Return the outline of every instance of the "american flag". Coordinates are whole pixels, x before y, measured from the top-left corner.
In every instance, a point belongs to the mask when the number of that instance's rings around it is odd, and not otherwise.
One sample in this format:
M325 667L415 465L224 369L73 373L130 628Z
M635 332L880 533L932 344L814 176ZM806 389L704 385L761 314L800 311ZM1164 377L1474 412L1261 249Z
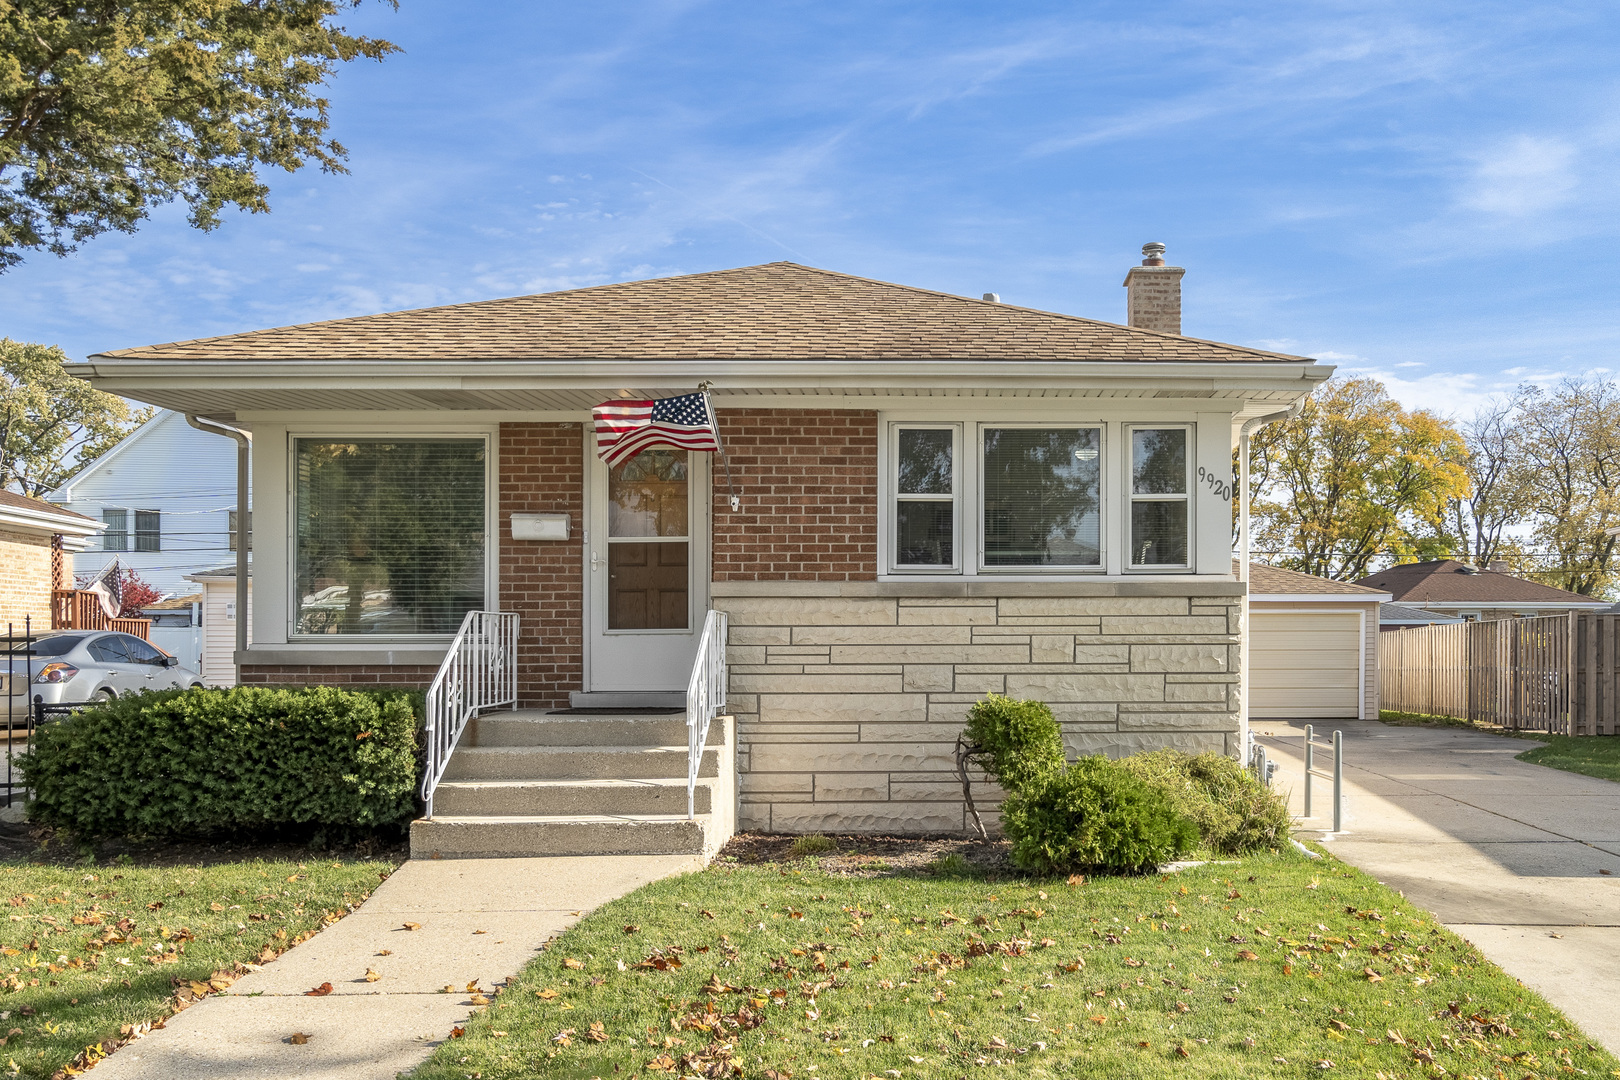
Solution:
M627 400L606 402L593 409L598 454L611 468L651 447L668 447L700 451L718 451L719 445L714 419L705 394L700 392L666 399L634 401Z

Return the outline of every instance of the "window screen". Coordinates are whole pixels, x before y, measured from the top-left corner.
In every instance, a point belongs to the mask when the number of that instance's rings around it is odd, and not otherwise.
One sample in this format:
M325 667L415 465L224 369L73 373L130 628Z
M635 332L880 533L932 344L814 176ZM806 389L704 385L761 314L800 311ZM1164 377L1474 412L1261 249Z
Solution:
M1131 566L1183 567L1189 565L1188 433L1185 428L1140 428L1132 430Z
M1099 495L1101 431L1094 428L984 428L983 433L983 504L984 566L1025 566L1093 567L1101 564Z
M296 440L295 632L301 634L454 634L466 612L485 606L486 449L484 440Z
M135 522L135 541L134 550L140 552L155 552L161 550L161 512L154 510L136 510L134 514Z
M129 550L128 519L128 511L124 509L103 509L102 520L108 525L102 534L102 550L120 552Z
M896 457L895 566L908 568L949 567L955 565L956 477L955 456L956 428L902 428L897 431Z

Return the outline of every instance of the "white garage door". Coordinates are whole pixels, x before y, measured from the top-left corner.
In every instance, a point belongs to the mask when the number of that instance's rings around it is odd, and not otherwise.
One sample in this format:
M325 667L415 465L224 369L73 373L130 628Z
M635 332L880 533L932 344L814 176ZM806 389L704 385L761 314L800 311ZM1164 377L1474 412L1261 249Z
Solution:
M1362 684L1361 663L1361 618L1357 612L1293 613L1251 611L1250 645L1251 718L1350 719L1358 717Z

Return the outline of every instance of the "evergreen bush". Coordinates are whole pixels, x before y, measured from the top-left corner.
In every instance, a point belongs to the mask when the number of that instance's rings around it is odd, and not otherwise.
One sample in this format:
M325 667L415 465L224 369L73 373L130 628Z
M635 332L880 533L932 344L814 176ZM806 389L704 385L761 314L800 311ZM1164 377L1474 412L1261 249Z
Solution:
M1149 871L1190 852L1198 841L1198 827L1175 811L1167 798L1115 762L1100 756L1088 756L1010 793L1000 808L1004 829L1012 844L1011 859L1020 868L1043 873L1060 873L1081 870L1118 873Z
M1279 845L1288 838L1291 818L1283 796L1265 785L1234 759L1212 752L1192 756L1171 748L1121 758L1119 765L1165 795L1177 811L1197 824L1204 845L1222 854L1236 855Z
M986 771L1007 791L1019 790L1042 776L1062 770L1066 761L1060 728L1049 707L1041 701L1015 699L991 693L970 708L966 728L967 739L977 747L974 756L983 762Z
M328 687L301 689L237 688L134 693L88 707L38 729L32 751L15 761L34 793L30 819L87 837L114 835L161 837L292 830L316 834L348 834L402 826L416 814L420 693L355 691Z

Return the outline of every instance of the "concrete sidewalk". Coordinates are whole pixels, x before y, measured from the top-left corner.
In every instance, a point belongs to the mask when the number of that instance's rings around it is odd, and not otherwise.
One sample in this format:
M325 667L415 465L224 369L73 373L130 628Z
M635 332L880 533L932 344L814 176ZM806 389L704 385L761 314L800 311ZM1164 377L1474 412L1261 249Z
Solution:
M599 856L407 861L357 911L237 982L225 994L211 996L168 1021L166 1027L118 1051L94 1068L96 1080L267 1080L290 1077L312 1080L388 1080L422 1062L474 1008L468 993L442 994L445 984L462 988L475 980L485 992L518 972L549 938L573 924L580 915L647 882L703 866L700 856ZM333 989L328 996L308 997L304 992L329 982ZM287 1040L295 1031L309 1036L307 1044L293 1045ZM368 968L382 977L367 983Z
M1317 772L1331 773L1331 752L1320 747L1335 728L1344 732L1346 809L1343 833L1311 832L1331 829L1331 780L1315 780L1313 821L1303 823L1302 837L1319 836L1338 855L1432 912L1506 971L1544 995L1613 1053L1620 1049L1620 919L1620 784L1513 760L1536 743L1461 729L1394 727L1375 722L1317 722ZM1303 722L1255 722L1254 731L1278 765L1277 781L1290 789L1293 812L1302 813Z

